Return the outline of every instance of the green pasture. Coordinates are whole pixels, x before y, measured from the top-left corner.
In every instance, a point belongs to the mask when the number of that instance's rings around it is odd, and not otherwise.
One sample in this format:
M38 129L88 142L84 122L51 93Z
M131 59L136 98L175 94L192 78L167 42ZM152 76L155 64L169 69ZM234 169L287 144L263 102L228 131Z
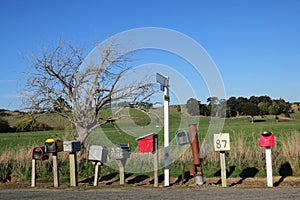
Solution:
M264 131L270 131L274 133L276 137L288 137L291 132L300 132L300 113L293 113L290 119L283 118L278 121L271 117L265 118L256 117L255 123L251 123L251 118L244 117L242 118L226 118L222 132L231 134L232 139L236 137L242 138L246 140L251 139L255 137L259 138L259 134ZM32 132L2 133L0 133L0 153L7 149L12 149L18 147L27 147L39 145L43 145L46 139L54 137L69 138L76 134L76 130L50 130L52 131ZM110 123L105 125L101 126L101 130L105 133L106 137L113 143L129 143L134 150L137 145L136 137L133 136L124 132L116 124ZM188 129L188 126L184 127L179 127L181 121L185 116L181 117L180 112L170 109L170 140L175 139L175 133L179 128ZM149 124L150 119L145 113L135 109L130 109L130 120L134 121L134 123L142 129ZM206 136L209 125L211 121L211 117L201 117L199 118L198 131L200 142ZM163 146L163 127L161 127L158 132L159 138L159 145ZM55 118L50 116L52 124ZM62 123L61 118L58 123ZM45 117L42 118L46 121Z

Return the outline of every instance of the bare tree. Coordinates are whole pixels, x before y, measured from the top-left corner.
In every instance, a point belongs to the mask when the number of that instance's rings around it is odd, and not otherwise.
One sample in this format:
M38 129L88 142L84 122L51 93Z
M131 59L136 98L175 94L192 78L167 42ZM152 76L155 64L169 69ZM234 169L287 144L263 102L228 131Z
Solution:
M32 72L27 72L27 83L25 87L24 94L27 106L31 111L40 112L46 112L50 111L55 112L66 118L76 126L79 138L83 144L90 133L96 128L101 125L98 120L101 114L100 112L103 107L113 102L121 100L140 101L148 98L154 93L153 84L146 79L136 80L135 81L123 80L124 75L134 67L129 66L132 55L124 54L118 50L118 45L112 40L107 46L96 46L97 56L90 56L88 60L83 58L83 48L77 48L69 42L60 40L56 46L48 46L41 51L32 55L30 62L33 68ZM104 123L110 118L108 118L102 122Z

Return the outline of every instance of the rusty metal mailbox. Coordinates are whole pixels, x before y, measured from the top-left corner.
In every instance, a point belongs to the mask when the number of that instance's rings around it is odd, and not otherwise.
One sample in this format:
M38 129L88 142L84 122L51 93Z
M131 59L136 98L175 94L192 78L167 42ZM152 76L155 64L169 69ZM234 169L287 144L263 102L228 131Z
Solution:
M190 137L188 131L184 130L178 130L176 133L176 141L178 145L183 145L190 144Z
M275 141L274 134L270 132L266 131L260 134L260 146L263 147L273 147L275 145Z
M148 134L144 136L140 137L136 139L138 142L138 151L141 152L152 152L156 151L155 146L155 138L157 138L157 134L155 133L151 133L149 134Z
M63 140L60 138L50 138L45 141L45 152L48 153L54 153L63 151Z
M91 145L89 149L89 155L88 159L94 161L99 161L103 163L106 163L107 160L108 150L104 145L104 147L99 145Z
M73 141L64 141L63 143L63 147L64 151L68 152L72 152L73 153L81 150L81 146L80 141L76 140L71 140Z
M38 147L34 147L32 150L32 159L35 160L39 160L44 161L42 160L46 160L50 157L45 153L45 147L43 146L36 146Z
M131 153L131 152L130 148L128 144L116 144L114 145L113 145L111 149L110 156L113 159L120 160L129 158Z

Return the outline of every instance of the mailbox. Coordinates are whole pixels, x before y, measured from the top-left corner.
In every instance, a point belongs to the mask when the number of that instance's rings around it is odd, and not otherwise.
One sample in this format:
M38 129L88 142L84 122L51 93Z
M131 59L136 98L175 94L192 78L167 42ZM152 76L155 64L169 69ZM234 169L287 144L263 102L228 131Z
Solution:
M63 143L63 147L64 151L69 152L76 152L81 150L81 146L80 141L76 140L71 140L73 141L64 141Z
M260 134L260 146L263 147L273 147L275 145L275 141L274 134L270 132L266 131Z
M111 152L110 157L113 159L119 160L126 159L130 157L130 148L128 144L116 144L111 148Z
M136 139L138 142L138 151L141 152L152 152L156 151L155 146L155 139L157 138L157 134L155 133L151 133L149 134L148 134L144 136L140 137Z
M46 160L50 157L47 155L46 155L45 151L45 147L43 146L36 146L38 147L34 147L32 150L32 159L37 160L42 160L40 161Z
M103 163L106 163L107 160L108 150L106 147L103 147L99 145L91 145L89 149L89 158L87 159L95 161L99 161Z
M190 139L188 131L184 130L178 130L176 133L176 141L178 145L183 145L190 144Z
M54 153L58 152L63 151L63 140L59 138L50 138L45 141L45 152L48 153Z

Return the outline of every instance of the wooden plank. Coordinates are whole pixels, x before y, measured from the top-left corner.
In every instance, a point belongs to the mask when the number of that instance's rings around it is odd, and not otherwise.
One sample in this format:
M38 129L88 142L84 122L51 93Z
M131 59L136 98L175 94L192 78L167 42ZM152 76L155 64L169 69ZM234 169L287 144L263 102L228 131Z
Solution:
M70 169L70 186L76 186L78 185L77 180L77 159L76 152L72 152L70 153L69 153Z
M54 183L54 187L59 187L59 175L58 164L58 160L57 153L53 153L52 155L53 163L53 169Z
M34 159L32 159L32 174L31 183L31 187L36 187L36 160Z
M95 169L94 180L94 184L92 185L97 186L98 186L99 174L99 166L102 164L100 162L96 162L95 165Z
M226 173L226 169L225 156L225 151L221 151L220 154L220 159L221 171L221 175L222 187L227 187Z

